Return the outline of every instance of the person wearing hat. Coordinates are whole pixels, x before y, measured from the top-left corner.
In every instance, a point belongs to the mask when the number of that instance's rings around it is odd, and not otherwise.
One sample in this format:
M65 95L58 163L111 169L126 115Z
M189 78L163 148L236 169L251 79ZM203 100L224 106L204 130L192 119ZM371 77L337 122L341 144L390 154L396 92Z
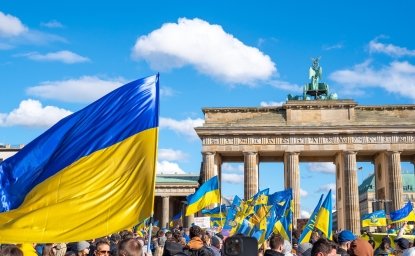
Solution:
M394 240L395 244L395 252L402 252L402 253L410 247L409 242L407 239L400 237L402 238L398 238Z
M297 256L311 256L311 254L312 244L310 243L302 243L298 245L297 252Z
M75 246L77 254L77 256L86 256L90 253L89 252L90 243L89 243L86 241L80 241L76 243Z
M351 242L355 240L356 238L356 236L349 230L342 230L338 235L338 243L339 245L337 249L337 254L343 256L349 256L348 251L350 248Z
M368 241L362 238L358 238L351 242L349 251L348 251L350 256L373 256L374 254L373 248L369 243Z
M374 255L377 256L387 256L393 252L393 250L391 247L391 240L388 236L384 236L382 239L382 241L378 248L374 251Z

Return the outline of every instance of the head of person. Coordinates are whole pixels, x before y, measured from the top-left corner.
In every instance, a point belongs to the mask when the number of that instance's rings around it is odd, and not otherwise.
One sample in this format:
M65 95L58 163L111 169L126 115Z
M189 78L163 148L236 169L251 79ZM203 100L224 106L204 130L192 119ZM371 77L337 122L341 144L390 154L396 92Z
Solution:
M121 241L120 242L118 245L118 255L121 256L141 256L143 252L142 251L142 247L140 243L136 240L133 238L128 238L130 239L125 239Z
M94 250L94 255L97 256L106 256L110 255L110 245L107 241L103 240L101 240L97 242L95 248L96 246L95 252Z
M408 249L410 247L409 242L407 239L403 238L399 238L395 240L394 239L395 245L395 249L399 250L403 250L401 251Z
M77 255L88 255L89 253L90 243L89 243L86 241L80 241L76 243L75 246L77 253Z
M55 256L56 250L56 248L54 248L54 244L50 243L48 243L44 245L43 248L42 252L42 256Z
M297 256L309 256L311 255L311 251L313 246L311 243L302 243L298 245L297 252Z
M348 250L350 247L351 242L355 240L357 237L349 230L342 230L338 235L337 239L340 246L346 250Z
M280 252L282 252L282 251L284 247L284 240L282 236L278 234L272 234L269 240L269 245L271 249L272 250Z
M298 248L298 240L296 238L292 238L292 248L295 250L299 249Z
M381 249L386 250L390 249L391 245L391 239L387 236L386 236L382 238L382 241L380 245Z
M23 256L23 254L22 250L15 245L4 245L0 251L0 255L5 256Z
M215 235L215 237L214 235L211 239L211 245L219 249L221 249L223 244L223 243L222 239Z
M193 225L191 228L190 226L189 235L191 239L195 237L197 237L201 238L203 233L202 229L198 226L197 225Z
M311 252L311 256L336 256L336 246L328 240L325 238L319 238L318 240L313 243L313 246Z
M372 246L370 245L368 241L362 238L357 238L351 243L350 248L347 253L351 256L372 256L374 255L374 251Z

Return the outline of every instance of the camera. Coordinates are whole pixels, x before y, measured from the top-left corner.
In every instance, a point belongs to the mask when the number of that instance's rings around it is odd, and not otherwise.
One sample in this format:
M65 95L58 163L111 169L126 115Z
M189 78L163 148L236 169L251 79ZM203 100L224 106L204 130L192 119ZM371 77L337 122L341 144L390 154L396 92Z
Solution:
M234 235L236 236L229 237L225 240L224 247L224 255L227 256L248 256L257 255L258 253L258 243L256 239L252 237L249 237L241 235Z

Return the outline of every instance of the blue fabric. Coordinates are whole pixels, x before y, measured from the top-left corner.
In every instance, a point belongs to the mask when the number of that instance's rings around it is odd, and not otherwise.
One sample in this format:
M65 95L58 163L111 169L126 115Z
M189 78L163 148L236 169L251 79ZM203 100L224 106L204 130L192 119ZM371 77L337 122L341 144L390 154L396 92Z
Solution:
M391 221L396 222L394 221L399 221L403 220L409 216L413 211L413 207L411 202L409 200L406 205L402 208L396 211L390 213L390 217Z
M8 211L17 208L23 201L27 193L39 184L79 159L101 149L108 147L142 131L158 126L158 104L147 104L153 102L159 102L151 98L159 93L149 91L159 87L150 86L158 81L158 75L133 81L117 89L79 111L61 120L23 148L15 155L7 159L0 164L0 195L1 199L0 212ZM141 95L138 102L136 95ZM92 130L90 124L95 124Z

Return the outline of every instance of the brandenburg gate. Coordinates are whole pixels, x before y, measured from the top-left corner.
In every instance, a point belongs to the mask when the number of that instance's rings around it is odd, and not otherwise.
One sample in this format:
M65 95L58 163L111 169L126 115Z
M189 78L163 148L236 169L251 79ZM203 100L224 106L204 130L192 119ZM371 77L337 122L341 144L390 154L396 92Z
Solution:
M300 216L300 162L333 162L336 167L336 206L339 229L347 229L360 234L360 221L357 170L356 161L368 162L374 163L376 182L376 200L392 200L392 211L401 208L403 204L402 196L401 161L415 162L415 105L397 105L361 106L352 100L341 100L331 99L321 100L317 98L313 100L289 100L280 107L247 107L203 108L205 122L203 126L195 128L202 142L202 153L203 157L201 177L203 182L216 174L221 176L221 165L225 162L244 162L244 195L246 199L258 192L259 162L284 162L284 187L293 189L294 211L294 224ZM275 180L283 179L276 170Z

